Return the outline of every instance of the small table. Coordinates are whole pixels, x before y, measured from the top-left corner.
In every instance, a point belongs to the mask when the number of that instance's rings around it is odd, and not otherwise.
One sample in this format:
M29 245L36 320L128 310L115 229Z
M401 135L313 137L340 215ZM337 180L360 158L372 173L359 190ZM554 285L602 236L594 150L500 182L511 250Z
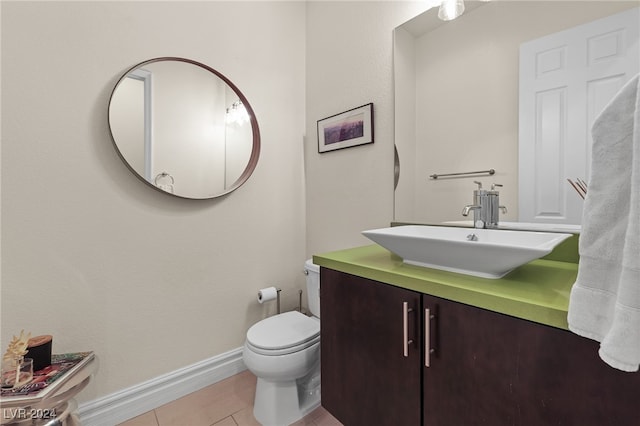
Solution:
M42 396L36 395L29 397L14 398L10 397L0 397L0 425L61 426L59 425L79 426L80 422L76 413L77 403L73 398L87 386L92 376L97 369L97 361L93 353L90 359L77 369L71 370L61 377L61 383L56 383L54 389Z

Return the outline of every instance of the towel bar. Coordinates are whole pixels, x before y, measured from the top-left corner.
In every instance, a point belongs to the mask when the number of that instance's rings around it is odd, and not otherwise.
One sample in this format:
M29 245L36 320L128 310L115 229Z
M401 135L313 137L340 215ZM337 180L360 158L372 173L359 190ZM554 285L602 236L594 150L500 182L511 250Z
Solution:
M431 179L435 180L442 177L468 176L472 175L485 174L491 175L495 174L495 170L494 169L490 169L488 170L477 171L467 172L456 173L440 174L433 174L429 176Z

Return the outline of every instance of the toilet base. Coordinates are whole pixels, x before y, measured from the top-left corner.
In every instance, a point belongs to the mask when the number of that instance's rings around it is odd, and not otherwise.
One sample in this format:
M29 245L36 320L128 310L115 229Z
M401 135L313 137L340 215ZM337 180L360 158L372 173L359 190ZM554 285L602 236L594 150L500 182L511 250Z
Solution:
M264 426L285 426L295 422L311 412L320 405L320 388L319 383L316 389L309 390L299 386L296 381L275 382L259 378L257 380L254 408L254 417Z

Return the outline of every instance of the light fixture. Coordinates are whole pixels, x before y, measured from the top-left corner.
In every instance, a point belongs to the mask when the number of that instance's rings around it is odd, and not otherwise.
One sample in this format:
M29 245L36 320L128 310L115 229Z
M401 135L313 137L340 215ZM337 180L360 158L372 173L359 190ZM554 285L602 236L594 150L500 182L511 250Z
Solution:
M438 16L441 20L445 21L449 21L454 19L462 15L465 9L464 0L443 0L441 4L439 9Z
M234 102L230 107L226 109L226 122L229 124L236 124L240 125L245 123L249 121L249 116L242 102L238 100L239 101Z

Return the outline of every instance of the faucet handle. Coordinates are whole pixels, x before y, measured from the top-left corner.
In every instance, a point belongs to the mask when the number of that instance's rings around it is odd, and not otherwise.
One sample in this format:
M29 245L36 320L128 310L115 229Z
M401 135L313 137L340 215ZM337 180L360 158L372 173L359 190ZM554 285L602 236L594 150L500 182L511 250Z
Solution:
M491 190L494 190L496 186L497 187L503 187L503 185L501 184L493 183L491 187Z

